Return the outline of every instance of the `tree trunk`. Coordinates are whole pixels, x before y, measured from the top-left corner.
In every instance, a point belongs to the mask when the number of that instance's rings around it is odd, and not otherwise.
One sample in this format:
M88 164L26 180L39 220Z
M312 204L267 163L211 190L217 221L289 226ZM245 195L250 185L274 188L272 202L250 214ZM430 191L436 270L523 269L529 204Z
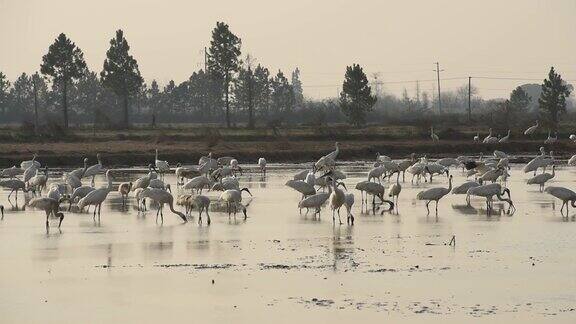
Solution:
M253 98L252 81L252 77L253 76L249 75L248 94L248 107L249 111L248 122L248 127L249 129L253 129L255 125L254 124L253 112L254 108Z
M229 98L229 78L227 75L225 78L224 90L225 92L225 106L226 112L225 110L226 116L226 120L227 128L230 128L231 125L230 120Z
M36 80L33 76L33 81L34 101L34 129L36 135L38 132L38 102L37 87Z
M123 98L123 103L124 121L124 126L125 128L129 128L129 120L128 101L128 95L124 95Z
M64 128L68 129L68 115L67 96L67 80L64 80L63 83L63 105L64 123Z

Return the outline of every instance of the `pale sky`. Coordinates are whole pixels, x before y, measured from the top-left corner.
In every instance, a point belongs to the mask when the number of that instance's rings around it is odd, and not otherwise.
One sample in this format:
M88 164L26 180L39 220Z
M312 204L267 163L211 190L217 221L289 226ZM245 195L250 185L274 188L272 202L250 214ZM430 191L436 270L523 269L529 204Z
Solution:
M371 0L342 1L338 0L293 0L289 1L257 0L184 1L116 0L82 1L76 0L0 0L0 69L12 80L22 73L38 71L42 56L60 32L66 33L83 51L90 70L100 71L110 40L118 28L123 29L146 82L156 79L163 85L171 79L180 82L188 78L193 71L203 67L202 49L209 44L211 32L217 21L225 21L242 40L242 54L249 53L272 71L283 70L287 75L296 67L300 68L306 96L316 98L332 97L337 94L347 65L359 62L370 77L379 72L379 81L388 82L436 79L433 62L440 61L443 78L491 77L537 79L537 81L472 79L483 97L505 97L515 85L531 82L541 83L552 64L567 80L576 80L576 0L485 0L479 1L457 0ZM412 93L416 82L383 84L384 91L399 94L405 86ZM468 79L442 80L442 89L455 89ZM433 90L434 81L420 81L422 90Z

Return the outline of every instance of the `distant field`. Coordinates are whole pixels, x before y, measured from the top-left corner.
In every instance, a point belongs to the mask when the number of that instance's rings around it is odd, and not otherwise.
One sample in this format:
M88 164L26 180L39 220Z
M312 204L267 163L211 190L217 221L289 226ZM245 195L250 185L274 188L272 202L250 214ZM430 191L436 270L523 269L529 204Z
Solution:
M311 161L333 150L335 140L341 143L341 160L369 160L375 158L376 152L394 157L405 157L412 153L434 157L442 156L490 154L496 149L515 154L535 154L547 136L547 132L538 134L530 138L522 134L522 130L513 130L510 143L493 145L474 143L472 139L479 131L482 137L486 136L487 130L468 127L441 128L436 130L441 139L437 144L431 141L427 128L412 126L374 126L357 129L342 125L326 127L260 128L252 130L240 128L228 129L187 124L183 125L165 125L156 129L136 126L129 130L92 130L87 128L73 129L60 137L47 135L35 136L16 127L5 127L0 129L0 167L10 166L30 157L35 151L43 163L55 166L78 166L85 155L93 160L96 152L101 152L105 164L112 166L145 165L154 161L154 150L158 147L162 158L174 165L178 162L196 164L200 156L213 152L214 156L235 156L242 163L254 163L261 156L272 162L302 162ZM569 127L565 127L559 135L561 139L548 149L553 149L558 156L569 157L576 151L576 145L568 140Z

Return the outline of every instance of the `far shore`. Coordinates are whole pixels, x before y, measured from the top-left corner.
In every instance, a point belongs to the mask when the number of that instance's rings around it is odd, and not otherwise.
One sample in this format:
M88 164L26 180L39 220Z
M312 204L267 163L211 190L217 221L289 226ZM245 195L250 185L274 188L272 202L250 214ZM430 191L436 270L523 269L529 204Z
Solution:
M229 156L235 157L242 164L256 163L259 157L264 157L270 163L302 163L314 161L323 155L334 150L334 140L298 140L281 139L274 141L218 141L212 144L205 141L172 141L114 140L38 143L0 142L0 169L16 165L21 161L31 159L33 153L37 153L39 161L44 165L59 167L76 167L82 164L82 159L87 156L93 164L97 153L101 153L103 164L111 167L144 166L154 162L154 150L158 149L160 154L159 158L167 161L174 166L178 163L189 165L197 164L200 157L212 152L214 157ZM495 149L520 157L516 162L523 162L530 156L538 154L539 147L545 146L547 150L553 150L557 158L566 159L573 155L576 150L576 145L568 140L561 140L551 145L544 145L542 140L513 141L503 144L492 145L476 143L470 140L442 140L437 142L427 139L369 140L340 140L340 153L337 159L350 161L359 160L374 160L377 153L395 158L408 158L412 152L419 157L425 155L430 158L451 157L462 155L491 155Z

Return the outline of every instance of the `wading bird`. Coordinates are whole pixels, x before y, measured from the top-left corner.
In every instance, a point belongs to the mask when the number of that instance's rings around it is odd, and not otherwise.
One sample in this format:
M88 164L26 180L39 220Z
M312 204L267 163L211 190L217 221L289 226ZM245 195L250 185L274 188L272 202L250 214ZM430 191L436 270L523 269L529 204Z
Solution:
M508 129L507 135L501 138L498 142L501 143L507 143L509 140L511 131L509 130Z
M23 170L25 170L32 166L35 166L36 168L40 168L41 164L37 161L36 162L37 154L35 153L34 152L32 160L29 160L21 162L20 167Z
M94 220L97 212L100 219L101 210L101 206L104 201L113 188L112 181L111 170L107 170L106 177L108 184L106 187L97 189L88 193L85 197L79 200L78 206L81 211L85 206L93 205L95 207L93 213Z
M387 202L390 206L389 211L394 208L394 202L384 199L385 188L381 184L373 182L367 181L362 181L356 184L355 188L361 192L361 198L362 206L368 203L368 195L372 195L373 197L372 203L373 207L376 205L375 198L376 196L380 199L382 204Z
M399 195L402 189L402 187L399 181L400 172L398 170L397 172L397 176L396 183L391 184L388 190L389 190L389 197L391 197L393 202L395 203L398 208L399 199Z
M433 142L438 142L439 140L439 136L436 134L435 133L433 127L431 127L430 132L431 140L432 138Z
M566 207L566 217L569 213L569 207L568 203L571 201L572 207L576 207L576 193L569 189L562 187L549 186L545 190L545 192L559 199L563 202L561 209L561 214L565 205Z
M539 121L537 120L535 125L532 126L528 128L524 131L524 135L531 135L535 133L539 126Z
M426 206L428 214L429 214L429 206L430 202L435 201L436 205L435 207L437 217L438 213L438 201L449 193L452 189L452 174L449 177L449 184L448 188L438 187L425 190L418 193L416 197L419 200L423 200L427 201Z
M541 192L544 190L544 186L546 182L555 177L555 166L552 166L552 173L542 173L535 176L527 180L527 184L538 184Z
M551 133L549 130L548 135L547 139L544 142L544 144L553 144L557 141L558 137L556 132L555 134L555 137L551 137Z
M163 215L162 211L165 204L167 204L172 212L177 215L185 222L187 222L186 216L182 213L174 209L174 199L172 195L168 192L164 190L155 188L146 188L142 190L140 197L144 198L148 198L156 202L159 206L157 211L156 220L160 214L162 224L163 222Z
M246 207L242 203L242 192L245 191L252 196L252 195L248 188L243 188L240 190L227 190L223 192L220 196L220 200L225 202L227 207L228 216L230 217L232 210L232 206L234 206L234 216L235 218L237 211L239 205L241 207L244 215L244 220L248 219L247 218Z
M19 189L20 190L24 192L28 192L25 182L19 179L7 179L9 180L4 180L0 181L0 187L3 187L11 190L11 191L8 196L9 201L12 194L13 193L15 193L16 198L15 199L17 203L18 193Z
M64 218L64 214L59 211L59 205L61 201L46 197L40 197L38 198L34 198L27 203L30 207L43 210L46 214L46 228L49 229L49 217L52 213L54 216L59 218L58 228L60 228L62 222Z
M101 156L98 152L96 156L97 158L97 164L91 166L84 172L83 177L92 177L91 184L94 188L95 182L95 176L105 171L104 170L101 160Z
M261 174L264 176L266 175L266 165L267 163L265 158L261 157L258 160L258 165L260 169Z
M86 196L89 193L95 190L96 189L91 186L82 186L74 189L69 199L69 206L68 211L70 211L72 206L72 203L75 203Z
M466 201L470 206L470 196L484 197L486 200L487 213L492 209L493 197L496 196L498 200L508 202L510 206L508 212L510 212L510 208L515 208L513 203L511 199L510 190L507 188L503 188L499 183L494 183L473 187L468 189L467 194ZM508 195L508 198L503 198L504 193Z
M159 172L162 178L163 178L164 174L170 171L169 163L167 161L159 160L158 157L158 149L156 149L155 152L155 166L158 171L158 174Z
M118 190L122 198L122 205L125 206L126 206L128 195L132 188L132 182L124 182L119 185Z

